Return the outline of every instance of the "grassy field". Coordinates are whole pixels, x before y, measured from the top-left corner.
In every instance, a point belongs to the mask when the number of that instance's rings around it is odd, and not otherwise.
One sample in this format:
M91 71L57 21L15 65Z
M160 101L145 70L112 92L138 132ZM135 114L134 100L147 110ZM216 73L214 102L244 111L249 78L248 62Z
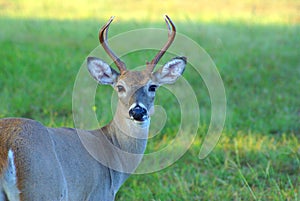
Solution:
M224 131L216 148L206 159L202 160L198 158L201 143L209 124L211 106L207 90L203 82L193 80L193 71L189 67L183 76L194 86L201 111L201 121L197 137L188 152L173 165L161 171L144 175L133 175L123 186L117 195L117 200L268 200L300 200L300 49L299 2L294 0L269 1L244 1L237 3L233 1L218 1L213 5L201 0L193 7L193 1L187 1L180 12L180 3L164 3L159 8L154 4L149 4L144 1L137 5L130 0L122 11L120 5L114 6L110 1L107 5L107 9L101 13L102 6L92 6L97 4L92 1L79 1L74 4L68 2L52 4L48 1L6 1L0 0L0 118L13 116L32 118L52 127L67 126L73 127L72 108L72 92L77 73L86 56L98 45L97 34L99 28L110 15L121 15L111 28L110 36L133 29L149 27L165 28L161 17L163 13L168 13L174 20L179 31L196 41L208 52L217 66L225 85L227 100L227 117ZM159 135L150 140L147 153L169 144L176 133L179 117L170 112L175 109L166 102L163 92L158 92L157 103L162 104L169 116L166 126ZM102 98L111 95L110 87L100 87L96 98L100 123L104 124L111 118L109 101ZM124 59L131 65L139 65L147 59L140 53ZM198 6L202 8L204 12L196 12ZM107 116L99 115L108 112ZM141 12L144 6L148 8ZM171 57L167 55L164 61ZM215 14L216 9L221 11ZM141 18L136 17L141 13Z

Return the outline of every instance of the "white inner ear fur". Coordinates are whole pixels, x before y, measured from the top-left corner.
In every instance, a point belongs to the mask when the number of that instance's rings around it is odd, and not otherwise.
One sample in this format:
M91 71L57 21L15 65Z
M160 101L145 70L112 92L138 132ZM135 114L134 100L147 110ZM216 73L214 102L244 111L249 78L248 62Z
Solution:
M169 73L174 76L180 76L182 74L186 64L185 63L183 60L179 59L174 59L172 60L163 66L162 73L164 75Z
M176 59L173 59L164 65L161 69L156 72L155 75L157 79L160 84L171 84L175 82L182 74L185 68L186 63L184 60L174 58Z
M113 85L116 80L117 76L117 74L113 72L111 68L108 64L101 60L96 58L94 58L88 60L88 69L90 73L96 81L97 80L99 83L104 84L108 84Z

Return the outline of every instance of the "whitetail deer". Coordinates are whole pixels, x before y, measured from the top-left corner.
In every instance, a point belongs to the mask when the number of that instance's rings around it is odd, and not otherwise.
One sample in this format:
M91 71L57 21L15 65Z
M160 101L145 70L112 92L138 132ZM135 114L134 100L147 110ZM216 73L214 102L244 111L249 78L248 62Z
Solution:
M19 118L8 118L0 120L0 201L59 201L63 200L74 201L105 201L114 200L116 193L120 187L137 166L141 158L135 161L131 171L124 172L115 170L101 163L92 157L83 145L77 133L80 129L62 128L48 128L34 120ZM142 155L145 151L150 121L150 116L154 106L155 91L161 84L172 84L181 76L185 68L186 62L186 57L177 57L171 60L154 73L153 70L160 59L164 54L175 38L176 30L174 25L168 16L165 17L169 32L167 42L151 62L147 62L146 69L141 71L132 71L127 69L125 65L110 48L107 42L107 33L113 17L103 26L99 33L99 40L104 49L117 66L120 72L115 70L102 60L94 57L87 57L88 70L93 78L101 84L110 85L117 91L119 98L116 111L112 121L107 125L99 129L90 131L83 131L88 134L105 139L115 147L129 153L133 153ZM99 154L107 155L108 160L124 160L113 154L112 150L105 150Z

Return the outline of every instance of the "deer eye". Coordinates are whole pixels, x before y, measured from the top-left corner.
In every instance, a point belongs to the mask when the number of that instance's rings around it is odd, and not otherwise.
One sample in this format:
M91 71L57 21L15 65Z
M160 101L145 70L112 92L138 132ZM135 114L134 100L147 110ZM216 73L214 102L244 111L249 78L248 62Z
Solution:
M158 86L156 85L150 85L148 89L149 92L155 92Z
M126 91L124 87L121 85L117 85L116 88L118 92L122 92L121 93Z

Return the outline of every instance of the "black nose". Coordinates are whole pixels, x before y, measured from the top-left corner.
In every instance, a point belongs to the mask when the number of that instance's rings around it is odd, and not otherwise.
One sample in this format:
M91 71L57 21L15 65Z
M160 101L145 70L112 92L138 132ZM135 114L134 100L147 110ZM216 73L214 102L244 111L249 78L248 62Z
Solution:
M129 116L135 120L138 121L143 121L147 120L148 116L147 111L145 108L138 105L135 106L135 107L129 110Z

